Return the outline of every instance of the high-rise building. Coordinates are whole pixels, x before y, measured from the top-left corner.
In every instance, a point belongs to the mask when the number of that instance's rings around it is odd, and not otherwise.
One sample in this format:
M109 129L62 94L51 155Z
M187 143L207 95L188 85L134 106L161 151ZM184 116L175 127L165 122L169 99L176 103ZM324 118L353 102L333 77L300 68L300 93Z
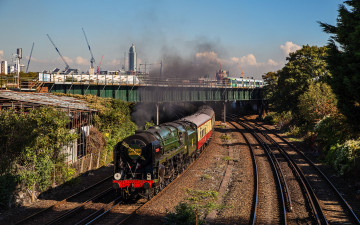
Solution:
M1 61L0 68L0 74L3 74L7 75L8 73L8 68L7 61Z
M137 64L137 60L135 47L133 43L129 50L129 71L134 72L136 72L137 68L136 69Z

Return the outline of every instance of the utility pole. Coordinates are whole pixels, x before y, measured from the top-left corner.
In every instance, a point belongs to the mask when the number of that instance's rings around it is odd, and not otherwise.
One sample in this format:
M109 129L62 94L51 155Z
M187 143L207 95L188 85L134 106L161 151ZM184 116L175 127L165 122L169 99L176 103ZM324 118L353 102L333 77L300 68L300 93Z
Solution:
M22 48L18 48L17 50L17 54L16 58L17 57L16 61L17 67L17 86L20 90L20 73L19 75L20 71L20 60L22 57Z
M163 61L161 59L160 66L160 80L162 77L162 73Z

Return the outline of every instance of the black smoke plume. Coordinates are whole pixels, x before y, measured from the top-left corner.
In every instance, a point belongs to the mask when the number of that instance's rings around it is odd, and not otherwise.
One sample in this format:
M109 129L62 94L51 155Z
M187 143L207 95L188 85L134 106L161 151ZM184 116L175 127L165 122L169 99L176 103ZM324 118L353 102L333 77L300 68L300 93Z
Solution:
M189 48L193 49L188 56L183 56L180 51L167 47L163 47L162 54L162 71L158 66L154 68L150 71L150 76L154 78L159 78L163 79L170 78L174 78L186 80L189 79L196 79L202 77L207 77L214 78L216 72L220 67L220 61L217 54L223 54L222 49L224 48L220 48L218 44L202 39L188 43Z

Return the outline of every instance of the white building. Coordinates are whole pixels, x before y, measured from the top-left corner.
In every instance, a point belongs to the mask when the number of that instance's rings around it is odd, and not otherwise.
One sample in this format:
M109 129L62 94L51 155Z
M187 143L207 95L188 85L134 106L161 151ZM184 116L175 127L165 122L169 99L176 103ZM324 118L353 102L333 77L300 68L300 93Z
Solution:
M0 66L0 74L4 74L7 75L8 73L8 68L7 61L1 61Z
M23 72L25 73L26 71L26 66L22 64L20 64L20 70L18 71Z

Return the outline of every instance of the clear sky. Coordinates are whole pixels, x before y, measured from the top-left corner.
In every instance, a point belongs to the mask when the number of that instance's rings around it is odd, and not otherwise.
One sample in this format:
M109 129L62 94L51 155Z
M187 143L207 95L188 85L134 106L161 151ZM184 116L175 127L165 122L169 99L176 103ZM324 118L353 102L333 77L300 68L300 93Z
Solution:
M242 68L245 76L260 78L262 74L282 68L289 52L297 49L306 44L324 46L330 37L323 32L317 21L335 25L338 14L338 6L344 1L336 0L206 0L101 0L0 0L0 60L6 60L11 64L11 59L17 48L23 48L22 64L26 66L33 41L35 44L29 71L51 70L57 67L62 69L66 67L45 34L49 34L71 67L86 71L90 64L90 56L82 30L84 28L91 46L97 66L103 54L102 70L119 70L124 63L124 53L129 51L131 44L135 43L139 63L156 63L163 60L164 65L172 63L166 59L173 58L187 62L204 62L209 64L209 68L222 66L222 69L229 70L232 76L240 76Z

